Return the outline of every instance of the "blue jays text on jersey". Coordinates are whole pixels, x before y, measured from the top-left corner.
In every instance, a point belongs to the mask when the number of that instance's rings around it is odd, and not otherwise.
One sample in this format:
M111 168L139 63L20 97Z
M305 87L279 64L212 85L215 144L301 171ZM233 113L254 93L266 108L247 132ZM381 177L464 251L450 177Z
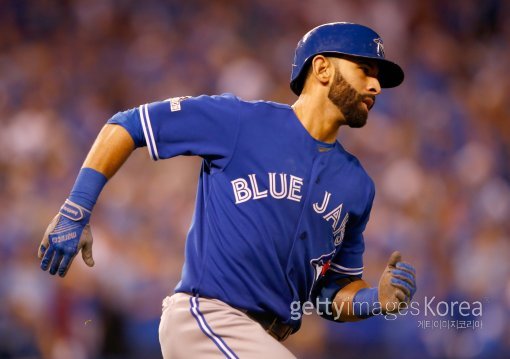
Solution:
M233 306L247 310L272 313L288 324L299 326L290 316L292 302L309 300L311 296L330 296L335 293L336 278L362 275L364 245L363 232L368 220L374 196L374 184L356 159L337 142L330 144L315 140L303 126L289 105L263 101L251 102L226 94L219 96L203 96L188 98L177 98L149 104L116 115L108 122L124 126L132 136L137 146L147 146L150 156L155 160L181 155L197 155L203 158L197 193L196 205L186 243L185 264L176 291L219 299Z

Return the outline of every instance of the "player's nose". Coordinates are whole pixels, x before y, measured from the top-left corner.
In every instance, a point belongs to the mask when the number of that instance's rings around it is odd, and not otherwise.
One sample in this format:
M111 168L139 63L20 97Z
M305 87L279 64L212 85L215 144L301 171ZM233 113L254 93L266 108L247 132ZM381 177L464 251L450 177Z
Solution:
M370 94L375 95L377 95L381 93L381 86L379 80L376 78L378 77L368 77L367 86L367 90Z

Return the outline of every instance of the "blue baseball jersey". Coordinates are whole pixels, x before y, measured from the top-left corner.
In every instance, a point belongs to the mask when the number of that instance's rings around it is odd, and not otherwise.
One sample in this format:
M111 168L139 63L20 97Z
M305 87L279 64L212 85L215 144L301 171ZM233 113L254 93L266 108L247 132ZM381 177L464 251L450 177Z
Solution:
M180 155L197 155L203 158L197 193L196 205L187 239L182 277L175 290L219 299L235 307L253 311L274 313L287 323L299 328L299 320L291 317L291 302L304 302L320 294L322 289L335 288L335 280L344 276L362 276L364 247L363 232L368 220L374 196L373 182L355 157L347 152L339 143L329 144L315 140L302 125L289 105L263 101L247 102L229 94L219 96L205 96L176 98L144 105L113 117L109 122L126 126L138 146L146 145L152 159L158 160Z

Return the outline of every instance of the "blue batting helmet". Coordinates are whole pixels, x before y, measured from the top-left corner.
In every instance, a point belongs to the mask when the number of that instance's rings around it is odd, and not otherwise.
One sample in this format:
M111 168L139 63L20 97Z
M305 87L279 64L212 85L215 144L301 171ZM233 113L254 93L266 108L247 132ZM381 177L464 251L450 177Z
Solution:
M404 80L404 73L400 66L390 61L385 59L383 42L379 35L370 28L358 24L343 22L335 22L321 25L309 31L299 42L296 48L292 69L290 86L293 92L299 96L303 88L306 75L306 70L314 56L320 54L333 56L338 55L345 55L376 60L379 67L378 79L382 88L389 88L398 86Z

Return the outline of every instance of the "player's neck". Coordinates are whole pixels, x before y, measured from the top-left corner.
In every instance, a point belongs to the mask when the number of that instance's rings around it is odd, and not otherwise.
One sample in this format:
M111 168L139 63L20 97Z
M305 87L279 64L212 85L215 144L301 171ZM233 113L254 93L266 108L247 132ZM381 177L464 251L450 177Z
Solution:
M298 119L313 138L322 142L331 143L335 142L339 128L343 120L342 114L335 107L328 103L314 100L312 96L302 94L292 106L293 109Z

